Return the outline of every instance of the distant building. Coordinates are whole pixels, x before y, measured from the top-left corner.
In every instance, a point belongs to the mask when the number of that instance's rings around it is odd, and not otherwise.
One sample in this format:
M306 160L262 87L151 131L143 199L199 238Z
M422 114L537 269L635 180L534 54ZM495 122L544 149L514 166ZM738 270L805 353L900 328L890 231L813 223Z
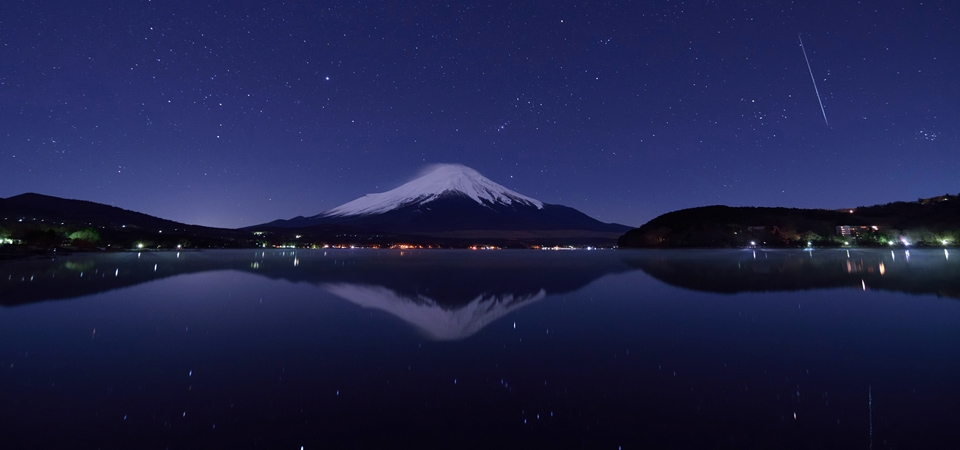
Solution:
M939 196L928 198L922 198L918 199L919 203L926 205L927 204L938 203L944 201L950 200L952 196L948 195Z
M780 227L775 225L773 226L761 226L755 225L753 226L747 226L745 230L749 233L754 232L760 232L769 231L775 234L780 233Z
M837 234L844 237L857 237L864 234L879 230L879 226L869 226L843 225L841 226L837 226L836 229Z

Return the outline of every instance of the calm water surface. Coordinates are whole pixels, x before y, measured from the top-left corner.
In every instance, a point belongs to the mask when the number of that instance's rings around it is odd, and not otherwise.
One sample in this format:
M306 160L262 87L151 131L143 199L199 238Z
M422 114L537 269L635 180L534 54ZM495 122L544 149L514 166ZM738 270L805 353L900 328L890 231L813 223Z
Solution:
M303 449L418 446L424 448L834 448L857 449L955 448L960 433L960 251L899 249L787 251L402 251L223 251L90 255L0 262L0 438L3 448L242 448Z

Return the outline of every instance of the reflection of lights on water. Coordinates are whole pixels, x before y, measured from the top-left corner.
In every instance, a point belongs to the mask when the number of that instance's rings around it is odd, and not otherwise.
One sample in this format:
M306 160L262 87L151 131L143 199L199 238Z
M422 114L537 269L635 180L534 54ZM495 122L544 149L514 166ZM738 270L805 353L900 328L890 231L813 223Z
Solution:
M865 281L862 278L861 282L863 291L866 291Z
M879 272L882 277L885 273L885 266L883 262L880 262L879 265Z
M850 254L849 250L846 250L846 257L849 258L850 258ZM846 246L846 243L845 244Z
M154 272L157 272L158 266L158 264L155 264L154 269L153 268Z
M905 259L908 263L910 259L910 251L908 250L906 251L905 252Z
M755 251L751 252L753 253L753 259L756 259L756 253Z
M947 249L944 249L945 259L949 259L949 253Z

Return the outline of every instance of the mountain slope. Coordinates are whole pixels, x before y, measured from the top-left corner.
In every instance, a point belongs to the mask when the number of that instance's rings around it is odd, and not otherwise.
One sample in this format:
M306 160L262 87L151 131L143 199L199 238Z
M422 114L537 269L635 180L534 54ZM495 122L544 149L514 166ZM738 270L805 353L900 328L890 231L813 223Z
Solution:
M435 166L424 175L395 189L382 193L370 194L314 216L275 221L252 228L278 228L321 229L333 226L348 227L359 232L414 235L465 239L484 238L510 240L565 242L610 244L631 227L600 222L575 209L560 205L551 205L513 191L488 179L473 169L460 165L449 164Z

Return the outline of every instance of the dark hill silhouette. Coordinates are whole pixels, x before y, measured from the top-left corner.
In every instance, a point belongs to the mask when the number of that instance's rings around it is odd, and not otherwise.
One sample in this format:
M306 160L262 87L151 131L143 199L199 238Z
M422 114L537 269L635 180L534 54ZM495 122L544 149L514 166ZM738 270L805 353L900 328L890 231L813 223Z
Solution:
M914 202L899 202L840 210L752 207L707 206L680 210L664 214L625 234L618 241L619 246L639 248L744 247L755 241L756 245L793 247L804 246L811 242L815 245L841 245L845 243L863 245L885 245L891 242L899 245L903 238L912 244L941 245L944 240L955 245L960 239L960 197L946 195ZM837 226L867 227L843 238L838 236Z
M26 193L0 200L0 217L29 221L41 220L45 222L83 224L110 227L120 227L125 226L162 230L187 229L187 228L212 230L213 228L184 224L125 209L89 201L68 199L34 193Z
M240 231L185 224L90 201L67 199L34 193L27 193L0 200L0 231L8 234L33 250L4 250L5 254L15 256L67 246L73 249L120 248L133 248L141 245L146 248L198 247L202 248L246 246L251 233Z

